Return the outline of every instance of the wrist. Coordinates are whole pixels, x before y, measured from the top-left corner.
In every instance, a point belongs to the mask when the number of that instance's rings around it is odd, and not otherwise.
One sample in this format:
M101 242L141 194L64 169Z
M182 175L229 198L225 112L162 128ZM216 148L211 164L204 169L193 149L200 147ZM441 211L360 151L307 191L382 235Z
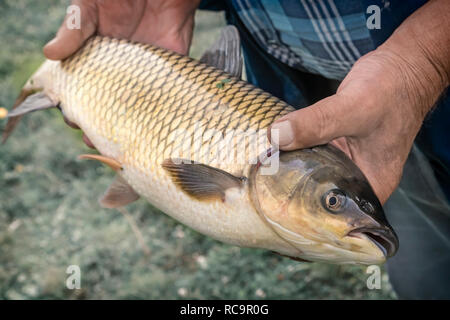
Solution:
M421 50L419 44L411 38L405 37L400 37L404 39L392 39L392 41L388 41L375 50L374 54L378 55L388 62L385 65L387 73L391 74L392 83L396 82L395 87L399 86L398 91L398 95L404 95L416 116L421 119L425 118L426 114L430 111L446 88L450 85L449 78L446 71L434 56L428 53L430 50Z
M443 0L435 0L427 3L408 18L376 52L387 57L393 61L393 66L400 74L408 92L412 99L412 104L419 104L421 108L420 112L424 115L432 108L440 96L450 84L450 44L450 35L448 31L450 16L450 2Z

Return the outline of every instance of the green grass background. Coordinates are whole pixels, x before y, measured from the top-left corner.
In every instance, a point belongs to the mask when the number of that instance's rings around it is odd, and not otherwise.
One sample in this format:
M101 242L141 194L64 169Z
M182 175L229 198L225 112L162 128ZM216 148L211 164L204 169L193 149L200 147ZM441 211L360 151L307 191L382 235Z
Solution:
M364 267L300 263L260 250L240 248L220 243L185 227L142 200L127 207L141 231L151 254L145 255L127 221L118 211L101 209L96 201L114 177L111 170L93 162L80 162L75 159L80 154L89 152L81 141L80 133L65 126L58 110L48 110L27 115L7 144L0 146L0 299L203 299L208 298L231 299L390 299L395 297L383 268L382 290L369 290L366 286L367 275ZM54 34L64 15L67 1L0 0L0 106L10 108L22 85L43 60L41 48ZM213 42L225 20L220 13L198 12L195 34L191 55L199 58L203 49ZM75 264L81 266L81 290L68 290L65 286L67 266ZM0 119L0 128L4 127L5 121Z

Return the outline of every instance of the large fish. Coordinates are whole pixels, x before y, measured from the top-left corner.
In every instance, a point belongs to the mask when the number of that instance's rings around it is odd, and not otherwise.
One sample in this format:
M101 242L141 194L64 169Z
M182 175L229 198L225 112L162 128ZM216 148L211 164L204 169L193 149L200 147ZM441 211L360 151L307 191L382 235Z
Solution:
M5 140L22 115L32 111L58 106L67 120L81 128L100 154L81 157L101 161L117 171L117 178L99 201L105 207L112 208L126 205L142 196L165 213L196 230L221 241L240 246L262 248L299 260L366 264L381 263L396 252L398 245L397 237L385 218L382 207L365 177L354 163L342 152L330 145L289 152L280 152L266 140L266 132L271 123L294 109L279 99L239 79L242 65L238 34L235 28L227 27L212 48L198 61L155 46L97 36L92 38L74 55L63 61L46 61L25 85L11 113L4 135Z

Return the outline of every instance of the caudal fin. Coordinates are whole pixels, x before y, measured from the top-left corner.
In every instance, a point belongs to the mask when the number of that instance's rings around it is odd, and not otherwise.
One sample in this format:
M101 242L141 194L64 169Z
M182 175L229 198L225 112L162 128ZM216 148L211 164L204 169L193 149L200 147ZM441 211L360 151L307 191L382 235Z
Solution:
M16 100L11 110L6 115L8 121L2 135L2 143L5 143L10 135L16 127L23 115L35 111L55 107L58 105L43 92L51 78L49 77L50 71L53 65L58 62L47 60L41 66L32 76L27 82Z
M11 111L7 115L8 121L2 135L2 143L5 143L10 135L16 127L20 120L23 115L34 111L48 109L56 106L51 100L45 93L41 92L34 92L34 90L22 90L13 107Z

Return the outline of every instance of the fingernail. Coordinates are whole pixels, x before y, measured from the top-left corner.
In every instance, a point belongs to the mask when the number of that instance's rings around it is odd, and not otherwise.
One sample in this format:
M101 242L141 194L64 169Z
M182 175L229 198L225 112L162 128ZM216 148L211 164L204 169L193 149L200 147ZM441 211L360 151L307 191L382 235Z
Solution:
M42 49L45 56L49 59L50 59L54 60L51 54L52 52L52 47L55 42L56 42L56 38L54 38L46 44L44 45L43 49Z
M290 144L294 141L294 134L292 126L290 121L288 120L284 120L279 122L274 123L271 127L271 131L273 132L278 129L279 139L279 143L278 143L280 147L286 146Z

